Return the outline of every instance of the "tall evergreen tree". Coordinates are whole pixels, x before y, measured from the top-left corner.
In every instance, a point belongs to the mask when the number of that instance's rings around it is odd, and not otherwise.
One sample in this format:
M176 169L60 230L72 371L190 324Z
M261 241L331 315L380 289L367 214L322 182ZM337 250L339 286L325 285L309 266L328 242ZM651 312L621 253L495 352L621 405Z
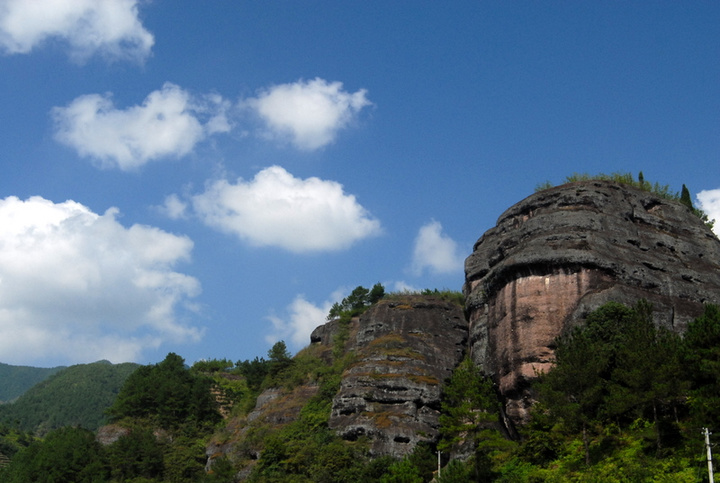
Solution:
M686 370L686 377L691 383L689 403L692 414L698 425L716 429L720 429L720 306L714 305L706 305L703 314L688 326L683 341L683 363Z
M680 202L690 208L693 209L693 205L690 193L688 189L684 183L682 187L680 199Z

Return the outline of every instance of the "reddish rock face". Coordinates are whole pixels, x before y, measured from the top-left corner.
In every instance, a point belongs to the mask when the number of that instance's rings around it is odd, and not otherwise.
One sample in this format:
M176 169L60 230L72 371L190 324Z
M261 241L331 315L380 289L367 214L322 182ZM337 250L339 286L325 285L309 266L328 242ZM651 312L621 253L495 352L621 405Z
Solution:
M720 240L685 206L630 187L608 182L585 182L566 185L537 193L512 207L499 218L497 226L483 235L466 261L465 295L470 327L470 345L474 360L495 379L506 402L506 413L516 424L526 421L532 401L530 383L538 372L550 370L553 363L555 338L573 325L580 324L588 313L609 301L632 304L643 298L654 304L656 323L681 331L695 317L700 314L704 303L720 303Z
M476 314L472 323L486 326L489 346L485 349L497 369L496 379L501 393L509 397L511 403L506 410L513 420L523 420L531 402L530 394L523 390L538 373L550 370L552 366L554 341L562 332L564 325L557 322L567 320L576 310L583 295L607 284L608 278L601 272L588 269L581 269L575 272L560 271L541 276L532 275L514 280L501 288L489 302L485 313Z

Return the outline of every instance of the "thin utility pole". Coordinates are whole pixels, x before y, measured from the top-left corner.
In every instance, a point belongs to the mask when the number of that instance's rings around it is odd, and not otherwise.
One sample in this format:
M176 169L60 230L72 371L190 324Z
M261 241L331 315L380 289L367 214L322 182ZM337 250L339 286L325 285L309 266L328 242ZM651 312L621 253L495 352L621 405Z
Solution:
M711 433L709 432L708 428L703 428L703 432L705 437L705 442L707 454L707 461L709 477L709 483L714 483L713 469L712 456L710 441L709 437Z
M440 451L438 451L438 478L440 478ZM712 482L713 481L709 482L712 483Z

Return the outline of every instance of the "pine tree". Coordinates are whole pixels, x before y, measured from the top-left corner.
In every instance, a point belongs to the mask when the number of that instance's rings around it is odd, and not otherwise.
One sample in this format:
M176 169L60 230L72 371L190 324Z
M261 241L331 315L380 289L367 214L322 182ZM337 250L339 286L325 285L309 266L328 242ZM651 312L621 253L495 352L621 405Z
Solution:
M693 209L693 205L690 193L688 189L684 183L682 187L680 199L680 202L690 208Z
M720 428L720 306L714 305L707 305L702 316L689 324L685 333L682 359L691 385L689 403L692 414L698 425Z

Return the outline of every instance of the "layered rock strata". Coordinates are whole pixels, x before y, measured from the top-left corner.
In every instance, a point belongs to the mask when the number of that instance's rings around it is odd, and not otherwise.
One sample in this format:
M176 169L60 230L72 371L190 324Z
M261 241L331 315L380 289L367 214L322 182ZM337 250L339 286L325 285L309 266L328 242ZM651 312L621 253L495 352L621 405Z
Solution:
M479 239L465 264L466 281L464 287L470 331L470 345L474 360L497 381L500 393L505 397L507 414L516 423L526 420L532 400L529 383L540 372L552 367L554 339L568 328L580 323L589 312L609 301L633 304L641 298L653 303L655 323L681 332L690 321L701 313L703 303L720 303L720 242L707 226L684 205L628 186L602 180L569 184L538 192L513 206L500 216L495 227L489 230Z
M419 441L435 441L438 436L440 401L442 384L462 358L466 347L468 328L460 305L433 298L408 296L397 299L384 300L372 307L360 317L355 337L350 345L356 356L356 361L343 375L340 392L334 398L329 424L345 439L353 440L363 436L370 440L372 453L376 456L387 455L401 457L411 452ZM318 341L326 329L321 329L314 336Z

